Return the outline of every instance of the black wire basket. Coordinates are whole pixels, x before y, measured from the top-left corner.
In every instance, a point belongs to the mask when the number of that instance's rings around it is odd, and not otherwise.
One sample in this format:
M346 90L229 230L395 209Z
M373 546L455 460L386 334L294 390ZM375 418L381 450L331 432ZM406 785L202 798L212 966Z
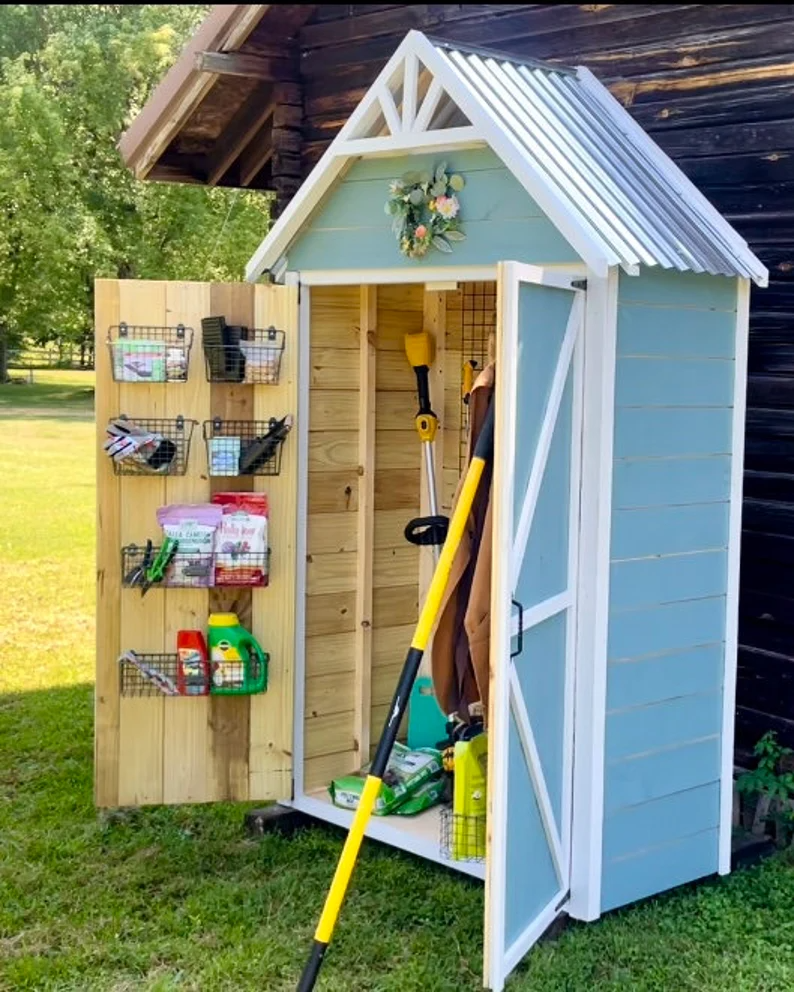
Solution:
M193 329L181 324L173 326L130 325L122 322L109 328L107 341L110 353L113 381L128 383L146 383L187 382L189 362L193 339Z
M178 680L178 660L176 654L162 653L147 653L129 652L119 657L121 696L148 696L155 697L180 695Z
M177 654L165 653L141 653L128 651L119 658L120 670L120 688L122 696L143 697L182 696L207 696L210 690L209 666L184 665L180 666Z
M449 807L445 807L441 810L440 829L441 833L440 844L442 857L448 860L481 863L485 861L486 853L486 818L484 814L475 815L457 814Z
M283 443L292 426L292 417L272 418L267 421L250 421L214 419L203 423L203 433L206 445L208 472L212 477L249 476L279 476L281 469Z
M114 474L127 476L186 475L193 429L198 422L181 416L171 419L134 418L123 414L108 423L108 439L104 445L106 453L113 459Z
M211 382L274 385L279 382L282 358L285 346L285 331L271 327L264 329L227 325L223 317L202 318L202 337L207 379Z
M162 581L151 585L152 589L159 588L265 587L269 582L270 549L260 552L240 551L233 547L212 553L176 553L167 568ZM146 569L156 558L161 549L156 545L144 545L130 544L121 549L122 585L127 588L143 588L146 583Z

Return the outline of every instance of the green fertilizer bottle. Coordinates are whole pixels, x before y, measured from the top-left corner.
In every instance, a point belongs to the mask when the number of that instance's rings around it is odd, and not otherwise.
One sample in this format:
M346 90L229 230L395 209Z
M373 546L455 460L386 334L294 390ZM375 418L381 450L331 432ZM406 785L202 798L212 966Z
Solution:
M233 613L214 613L209 616L208 644L211 673L210 693L228 695L249 695L266 691L269 658L252 635L241 626L237 615Z

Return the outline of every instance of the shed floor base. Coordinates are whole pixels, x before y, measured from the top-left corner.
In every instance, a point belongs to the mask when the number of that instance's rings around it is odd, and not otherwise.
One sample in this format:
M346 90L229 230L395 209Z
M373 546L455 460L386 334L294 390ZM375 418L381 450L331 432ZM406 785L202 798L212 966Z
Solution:
M440 840L441 834L441 809L436 807L413 817L372 817L366 831L366 836L480 879L485 878L485 865L481 863L452 861L442 855ZM284 804L312 816L345 828L349 827L353 818L353 813L333 805L326 789L319 789Z

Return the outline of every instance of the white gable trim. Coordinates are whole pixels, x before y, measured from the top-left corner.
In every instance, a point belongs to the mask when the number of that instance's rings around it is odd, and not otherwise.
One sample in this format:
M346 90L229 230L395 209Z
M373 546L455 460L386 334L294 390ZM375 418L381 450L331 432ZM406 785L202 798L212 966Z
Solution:
M248 263L245 277L253 282L265 272L285 268L285 253L349 162L357 157L445 151L484 144L491 148L597 278L604 277L611 268L621 265L628 274L637 275L640 262L703 272L702 264L683 247L674 256L660 248L649 261L647 252L639 251L630 230L615 228L625 248L610 243L609 230L599 230L599 217L577 200L576 189L558 186L540 143L533 140L527 148L511 132L512 114L524 114L522 109L493 104L487 73L474 72L469 62L439 48L420 32L411 30ZM734 261L762 287L768 283L768 272L741 237L587 69L578 68L576 76L590 100L599 105L639 156L648 155L684 209L704 220L703 241L711 241L730 272Z
M596 232L574 215L502 131L487 109L459 78L429 40L420 32L410 31L360 103L251 258L246 268L246 280L254 282L265 272L274 268L351 157L394 152L447 150L482 143L489 145L584 261L598 275L604 276L610 266L620 264L621 259L601 242ZM419 63L434 77L421 105L416 94L409 98L401 119L394 101L392 87L406 80L419 79ZM427 129L445 92L472 124L464 127ZM392 133L362 138L383 116Z

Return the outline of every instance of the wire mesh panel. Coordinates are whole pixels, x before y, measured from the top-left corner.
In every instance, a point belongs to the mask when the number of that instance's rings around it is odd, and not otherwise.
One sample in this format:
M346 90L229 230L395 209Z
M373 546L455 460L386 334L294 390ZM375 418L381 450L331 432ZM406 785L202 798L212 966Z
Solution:
M189 359L193 338L193 329L180 324L173 326L131 325L122 323L109 328L107 341L110 352L113 379L118 382L137 382L146 383L169 382L186 382L188 375Z
M145 696L180 695L178 684L178 658L177 654L161 653L146 653L128 652L120 657L121 695L126 696Z
M274 327L263 329L228 325L222 316L202 319L202 334L207 378L211 382L226 382L273 385L278 383L285 344L285 332Z
M184 552L177 551L167 568L162 582L152 583L151 588L188 588L227 587L263 587L269 584L270 549L260 552L244 552L231 547L218 550L213 554ZM144 588L147 584L147 570L156 559L161 549L155 545L138 545L132 544L122 547L121 552L122 584L128 588Z
M473 363L473 379L485 366L489 360L488 349L490 336L495 333L496 315L496 282L468 282L463 284L462 315L462 337L461 342L463 363ZM468 398L462 390L461 402L462 408L459 460L459 468L461 472L465 469L469 422Z
M275 476L280 475L283 443L292 425L292 418L288 416L282 419L272 418L268 421L248 421L215 419L204 422L203 431L206 444L209 476L235 476L242 475Z
M138 418L122 415L108 423L104 449L112 459L115 474L135 476L148 475L185 475L187 468L193 429L197 422L180 417L169 419Z
M486 855L486 815L476 815L454 814L451 808L447 807L441 810L440 826L441 830L441 852L443 857L449 860L475 862L484 862Z

